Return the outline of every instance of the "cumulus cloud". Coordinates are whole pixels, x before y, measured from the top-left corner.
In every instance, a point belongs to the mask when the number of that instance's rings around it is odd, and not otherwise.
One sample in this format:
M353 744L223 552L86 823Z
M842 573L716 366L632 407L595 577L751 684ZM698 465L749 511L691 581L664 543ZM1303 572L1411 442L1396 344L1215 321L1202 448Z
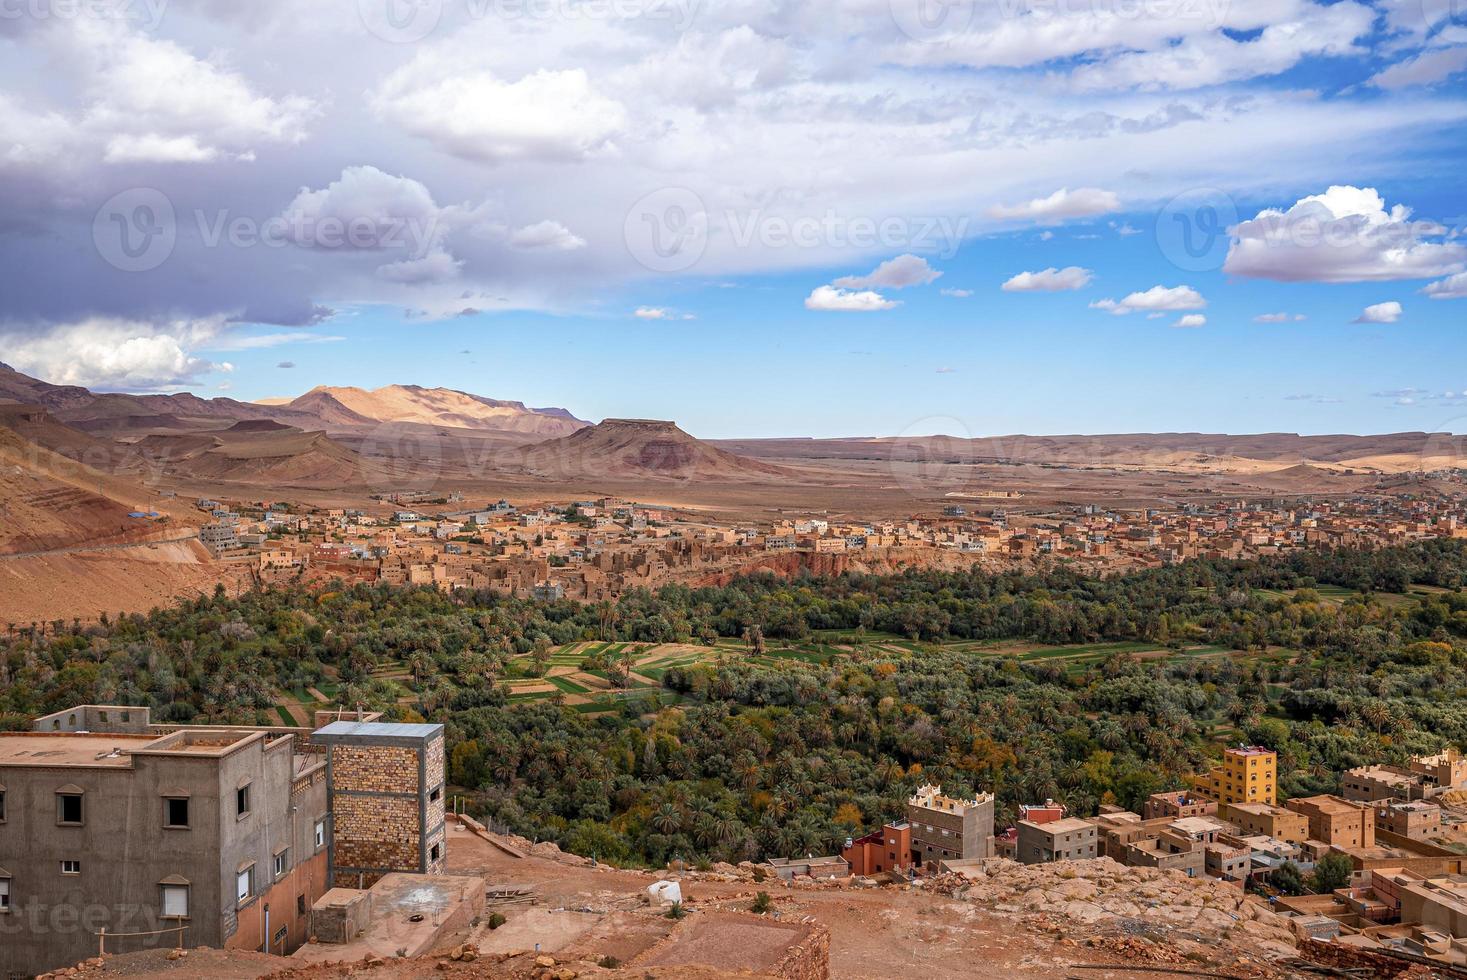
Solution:
M1119 196L1114 192L1092 187L1081 187L1072 191L1064 187L1043 198L1038 198L1012 205L994 205L986 211L989 217L999 220L1027 220L1042 224L1057 224L1071 219L1096 216L1121 210Z
M281 214L286 236L296 244L309 248L377 250L387 248L408 248L421 253L441 237L440 211L427 187L415 179L388 174L372 165L343 168L340 177L319 190L302 189Z
M1017 292L1044 291L1048 292L1078 290L1089 284L1093 278L1093 271L1077 266L1069 266L1062 269L1051 267L1035 272L1026 271L1013 276L1002 284L1002 291Z
M1139 311L1151 314L1199 309L1206 306L1206 300L1192 287L1184 285L1169 287L1158 285L1144 291L1133 292L1119 301L1108 298L1090 303L1091 308L1104 310L1115 315L1124 315Z
M372 108L381 118L409 134L426 139L445 152L479 162L496 163L517 160L573 160L583 158L608 144L626 124L626 111L621 104L596 92L585 69L539 70L510 82L482 68L442 58L432 49L387 77L372 99Z
M1403 306L1398 301L1389 301L1367 306L1353 322L1364 324L1393 324L1399 320L1403 312Z
M229 362L213 362L196 356L190 351L210 341L224 329L225 319L221 317L155 323L98 317L53 326L41 335L23 334L14 328L0 328L0 348L13 368L53 383L87 386L107 390L143 391L164 389L197 382L203 374L233 370Z
M282 361L277 364L277 368L282 369L292 369L296 367L295 361Z
M1467 298L1467 272L1461 272L1430 284L1422 289L1422 293L1436 300Z
M862 276L848 276L835 279L833 285L846 289L889 288L900 289L908 287L929 284L941 276L942 272L931 268L926 259L912 254L904 254L884 262L869 274Z
M968 298L973 295L973 291L965 288L944 288L939 290L940 295L955 298Z
M1382 196L1374 189L1335 184L1324 193L1302 198L1285 211L1270 208L1236 226L1223 270L1229 274L1286 281L1348 282L1427 278L1459 272L1467 263L1467 246L1444 239L1448 230L1433 221L1411 221L1412 210L1399 204L1387 210Z
M852 312L868 312L889 310L899 306L899 302L887 299L877 292L870 290L851 290L838 288L832 285L824 285L816 288L804 301L806 309L817 311Z
M1203 326L1207 323L1207 319L1205 315L1199 314L1187 314L1182 316L1175 322L1174 326L1178 328L1199 328Z
M1285 312L1259 314L1254 317L1254 322L1262 324L1273 324L1291 322L1301 322L1307 319L1306 315L1302 314L1292 314Z
M514 230L510 236L510 244L520 249L545 249L567 251L584 248L587 244L586 240L576 235L561 223L551 220L546 220Z

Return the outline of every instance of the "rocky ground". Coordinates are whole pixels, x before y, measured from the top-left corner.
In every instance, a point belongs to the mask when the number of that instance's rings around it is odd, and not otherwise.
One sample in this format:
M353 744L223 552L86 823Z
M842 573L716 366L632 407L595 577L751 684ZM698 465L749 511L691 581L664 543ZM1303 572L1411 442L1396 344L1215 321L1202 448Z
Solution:
M1281 919L1236 887L1170 872L1125 867L1107 859L1028 866L993 858L967 875L950 874L907 881L876 877L783 883L768 866L718 864L704 870L651 872L612 869L522 838L493 838L524 858L456 825L449 840L450 873L483 875L490 889L523 890L528 900L499 907L509 922L497 932L481 925L471 933L447 938L433 954L419 959L304 965L258 954L197 950L171 961L164 952L130 955L81 965L71 976L101 980L112 976L294 980L337 980L348 976L381 980L424 975L500 977L510 980L642 980L664 976L706 980L732 975L713 970L624 970L616 961L626 962L668 925L646 894L648 885L664 876L678 879L689 914L722 909L747 910L764 891L775 914L791 920L814 919L830 931L830 977L840 978L920 976L927 980L980 977L1117 980L1155 980L1158 969L1239 980L1301 976L1294 937Z

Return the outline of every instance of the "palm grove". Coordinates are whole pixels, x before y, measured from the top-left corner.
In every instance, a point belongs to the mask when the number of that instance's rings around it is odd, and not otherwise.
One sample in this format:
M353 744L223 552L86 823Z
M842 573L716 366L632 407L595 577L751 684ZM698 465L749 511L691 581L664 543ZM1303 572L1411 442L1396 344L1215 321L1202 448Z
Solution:
M441 720L448 727L452 779L476 812L525 834L618 864L830 853L845 837L900 814L903 801L920 781L941 782L950 792L995 791L1002 825L1021 803L1056 798L1083 816L1109 801L1134 809L1152 792L1186 785L1227 740L1247 739L1278 750L1284 795L1335 791L1344 768L1467 743L1467 545L1437 541L1377 551L1310 551L1254 562L1196 561L1121 577L1089 578L1057 566L1031 573L913 572L889 577L743 578L725 587L632 592L614 603L535 602L479 593L379 586L294 587L206 597L147 614L13 630L4 640L0 725L21 729L33 715L81 703L147 704L159 721L270 724L281 691L327 685L342 704L379 708L390 718ZM665 671L662 690L626 697L611 712L576 711L558 698L511 704L503 678L543 670L553 648L579 640L706 643L742 637L702 662ZM1242 653L1208 657L1112 655L1074 670L1062 661L1026 660L962 640L1064 644L1127 640L1180 651L1203 645ZM845 631L838 653L771 663L738 652L797 643L828 630ZM406 668L400 682L381 677L384 663ZM902 646L863 642L877 636L905 638Z

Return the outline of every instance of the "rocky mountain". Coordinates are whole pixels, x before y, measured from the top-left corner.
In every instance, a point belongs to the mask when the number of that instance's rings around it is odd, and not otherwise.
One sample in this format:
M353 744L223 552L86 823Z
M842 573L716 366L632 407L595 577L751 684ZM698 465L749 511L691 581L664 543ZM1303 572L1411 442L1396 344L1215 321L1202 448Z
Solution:
M519 432L551 438L567 435L589 425L562 408L532 408L519 401L493 399L448 388L426 388L415 385L390 385L370 390L354 387L318 386L300 397L279 406L267 406L311 415L328 424L360 424L360 419L372 423L413 423L454 428Z
M565 437L544 442L505 455L501 465L506 469L517 468L534 475L552 478L650 479L675 481L700 480L728 482L756 482L792 476L792 472L784 467L740 456L694 438L671 421L636 419L607 419L597 425L583 428Z

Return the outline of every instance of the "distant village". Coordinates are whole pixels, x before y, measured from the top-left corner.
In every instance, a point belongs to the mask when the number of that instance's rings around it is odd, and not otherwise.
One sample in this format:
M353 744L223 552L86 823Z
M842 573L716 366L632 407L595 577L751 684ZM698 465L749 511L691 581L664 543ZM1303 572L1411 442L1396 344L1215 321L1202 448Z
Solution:
M1243 559L1308 547L1372 548L1426 539L1467 537L1467 506L1459 499L1426 491L1403 495L1365 495L1342 499L1241 500L1125 511L1092 505L1039 514L953 503L940 516L878 521L839 520L816 516L777 519L763 524L724 524L697 513L610 497L526 506L502 500L473 509L457 494L394 493L381 496L377 514L347 508L302 510L270 501L197 500L210 518L198 538L220 560L245 563L265 581L289 576L485 590L526 598L601 600L635 587L709 583L757 570L840 572L850 567L888 571L906 567L995 567L1050 558L1101 573L1160 566L1194 558Z

